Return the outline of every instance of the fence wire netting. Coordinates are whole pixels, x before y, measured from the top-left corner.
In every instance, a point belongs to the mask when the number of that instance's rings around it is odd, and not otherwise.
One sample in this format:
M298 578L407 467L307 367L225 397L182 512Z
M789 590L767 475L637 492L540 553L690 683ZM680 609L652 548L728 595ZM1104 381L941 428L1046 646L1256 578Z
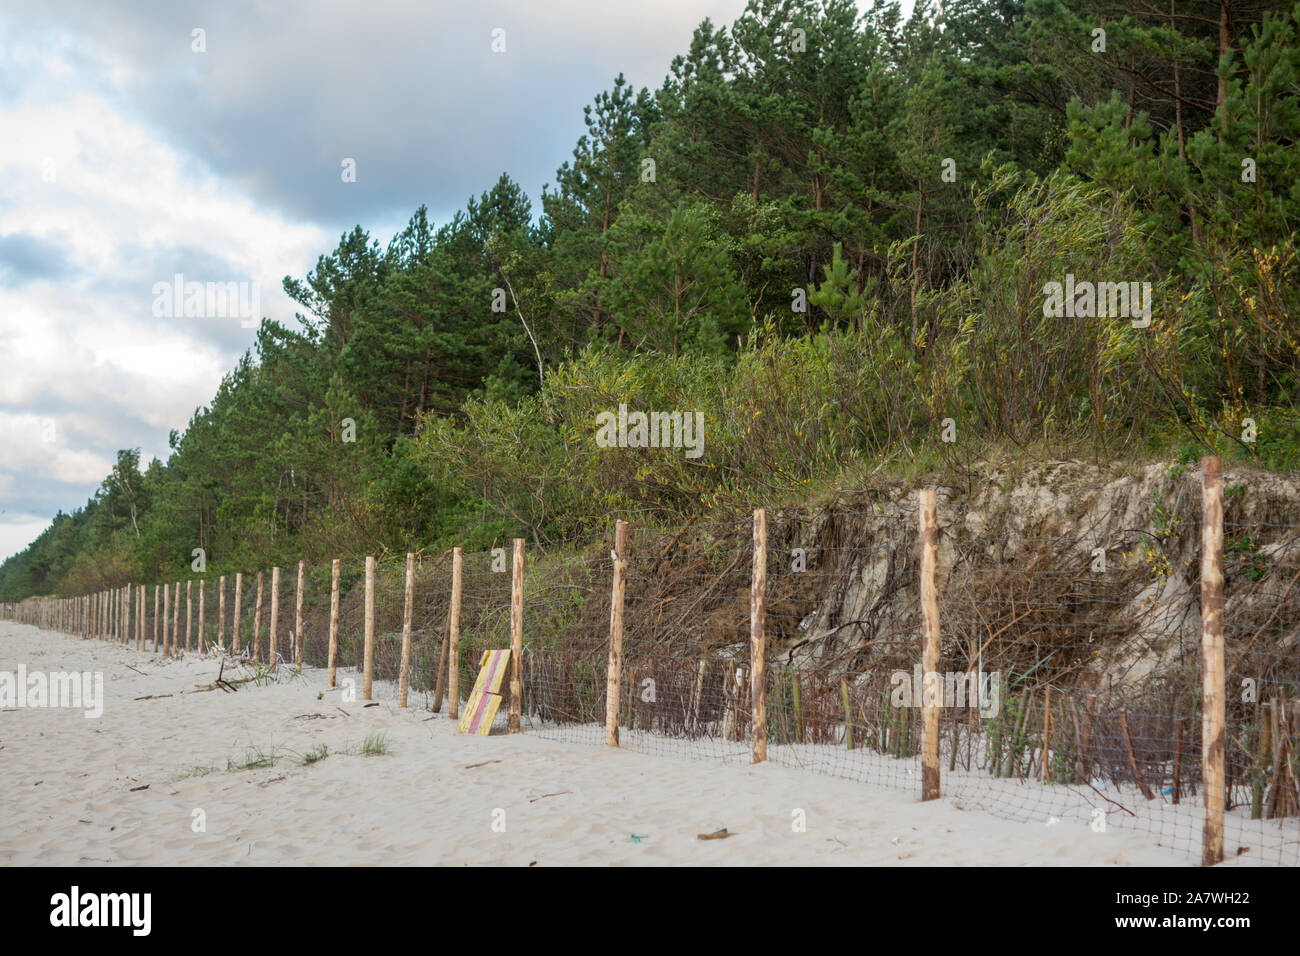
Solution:
M1199 476L1189 472L1156 499L1145 527L1123 527L1125 515L1108 515L1065 532L1028 534L987 526L981 514L941 503L937 584L942 651L934 680L921 673L918 510L906 497L862 511L770 514L765 596L767 760L920 794L921 701L933 686L939 702L939 750L943 794L963 807L1040 825L1132 831L1188 857L1202 847L1201 502ZM1277 516L1296 513L1300 489L1294 477L1224 474L1224 628L1226 683L1225 855L1238 863L1300 864L1296 738L1300 729L1300 526ZM620 746L640 751L744 762L750 759L749 593L753 526L747 521L677 533L634 531L628 545L624 649L620 690ZM588 569L595 614L578 612L585 633L556 633L549 644L530 643L526 693L539 694L532 730L550 737L593 744L604 743L609 561ZM672 559L685 547L690 560Z
M1025 823L1132 831L1186 856L1200 854L1203 827L1201 609L1202 506L1200 473L1175 467L1147 501L1123 500L1101 510L1080 504L1080 520L995 520L988 507L940 490L936 580L940 641L937 672L922 674L919 514L915 494L853 491L822 514L792 509L768 513L764 600L766 756L772 762L922 795L922 701L937 701L941 792L958 805ZM754 739L751 633L754 525L747 519L693 523L670 531L631 527L626 544L618 734L620 747L652 754L748 764ZM1295 475L1223 474L1223 623L1226 684L1225 849L1229 861L1278 865L1300 864L1300 522L1300 482ZM605 745L614 555L612 534L528 547L523 572L521 730L565 742ZM452 553L419 553L413 560L408 705L436 710L463 712L485 651L511 648L513 553L506 546L463 555L458 652L449 661ZM257 573L245 573L236 614L233 575L208 582L202 631L195 625L191 646L217 644L270 664L270 571L262 573L260 612ZM299 641L304 665L328 666L332 567L327 561L304 567L301 629L297 622L297 566L281 569L276 645L282 665L293 665ZM402 667L406 555L381 555L375 562L373 699L396 700ZM362 679L366 607L364 559L340 561L336 662L340 681ZM144 590L144 645L150 650L163 608L152 585ZM186 609L172 582L165 609L185 642ZM512 672L505 674L493 731L506 730ZM58 611L46 603L25 618L46 621Z

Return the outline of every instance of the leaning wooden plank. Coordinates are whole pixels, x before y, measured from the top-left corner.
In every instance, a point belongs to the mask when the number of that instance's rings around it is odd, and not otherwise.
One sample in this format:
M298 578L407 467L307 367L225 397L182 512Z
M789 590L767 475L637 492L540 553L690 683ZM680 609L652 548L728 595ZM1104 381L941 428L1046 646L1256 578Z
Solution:
M490 732L492 722L500 702L499 691L508 667L511 656L510 650L485 650L480 661L480 670L462 716L457 725L458 732L485 735ZM497 697L495 702L490 699Z

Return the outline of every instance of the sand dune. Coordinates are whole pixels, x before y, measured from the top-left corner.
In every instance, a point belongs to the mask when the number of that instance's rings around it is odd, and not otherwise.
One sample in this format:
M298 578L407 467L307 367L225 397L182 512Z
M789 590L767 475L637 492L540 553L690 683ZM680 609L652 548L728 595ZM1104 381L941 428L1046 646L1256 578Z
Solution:
M386 691L377 707L342 702L340 690L327 691L324 670L312 669L279 684L187 693L214 682L218 661L191 653L179 661L7 622L0 624L0 671L103 671L104 713L94 720L73 709L21 708L0 711L0 862L13 865L271 865L426 864L471 865L655 864L788 865L1187 865L1194 861L1130 832L1097 833L1080 823L1014 823L960 808L947 798L921 805L912 796L771 764L724 764L561 743L531 734L482 738L457 735L449 718L416 708L400 711ZM360 745L371 734L386 734L389 754L364 756ZM301 757L323 746L331 755L305 766ZM259 754L273 758L272 765L244 770ZM725 839L697 839L722 827L735 835Z

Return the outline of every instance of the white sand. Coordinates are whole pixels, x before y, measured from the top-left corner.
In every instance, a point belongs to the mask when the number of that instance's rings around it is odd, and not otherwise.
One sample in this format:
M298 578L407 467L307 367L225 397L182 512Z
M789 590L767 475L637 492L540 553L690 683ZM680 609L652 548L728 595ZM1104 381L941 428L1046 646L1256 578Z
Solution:
M317 668L278 686L241 685L239 692L180 693L215 680L218 662L192 653L172 661L116 645L5 622L0 624L0 671L103 671L104 716L89 720L77 709L21 708L0 712L0 864L191 864L493 864L1188 865L1195 860L1118 829L1096 834L1084 822L1018 823L959 807L949 797L923 805L907 794L782 766L710 762L563 743L528 734L482 738L456 735L451 720L416 707L399 711L387 687L378 706L344 703ZM391 752L383 757L342 754L376 731L388 734ZM228 771L228 761L244 762L251 748L280 755L272 768ZM296 756L326 744L332 755L305 767ZM696 835L726 827L734 837L700 841ZM806 815L806 832L794 832L795 809ZM206 833L191 827L198 809L206 816ZM504 810L504 833L492 825Z

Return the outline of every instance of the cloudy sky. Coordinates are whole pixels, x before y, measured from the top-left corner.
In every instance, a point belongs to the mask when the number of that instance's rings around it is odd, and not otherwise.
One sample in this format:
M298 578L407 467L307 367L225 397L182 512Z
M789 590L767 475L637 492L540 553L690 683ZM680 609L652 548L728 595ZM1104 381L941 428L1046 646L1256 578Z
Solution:
M0 560L26 546L58 511L79 508L107 473L118 449L139 447L145 459L166 455L169 429L182 430L255 335L234 309L228 318L159 317L155 286L182 274L186 281L257 284L261 315L288 321L294 312L280 288L284 275L301 276L356 223L384 242L422 202L440 223L507 171L535 201L583 130L582 108L621 71L637 86L657 86L701 19L728 24L744 9L744 0L406 0L276 0L131 0L0 0L0 500ZM356 182L343 182L343 160L355 160ZM496 29L505 30L505 53L491 50Z

